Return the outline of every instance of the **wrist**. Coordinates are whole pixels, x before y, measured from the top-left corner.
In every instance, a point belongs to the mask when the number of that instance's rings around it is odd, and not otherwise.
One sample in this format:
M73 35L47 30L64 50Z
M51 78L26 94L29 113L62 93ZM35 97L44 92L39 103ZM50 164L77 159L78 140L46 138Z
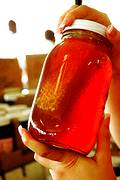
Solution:
M51 173L52 180L62 180L60 179L65 180L67 180L65 179L69 180L68 177L66 177L65 173L61 172L59 172L59 173L52 170L50 170L50 175Z

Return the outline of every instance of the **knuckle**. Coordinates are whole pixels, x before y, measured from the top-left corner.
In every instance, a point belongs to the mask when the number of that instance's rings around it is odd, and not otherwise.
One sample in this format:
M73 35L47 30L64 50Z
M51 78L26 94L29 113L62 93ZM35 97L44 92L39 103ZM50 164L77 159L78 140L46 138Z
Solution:
M92 9L86 5L81 5L80 7L86 10Z

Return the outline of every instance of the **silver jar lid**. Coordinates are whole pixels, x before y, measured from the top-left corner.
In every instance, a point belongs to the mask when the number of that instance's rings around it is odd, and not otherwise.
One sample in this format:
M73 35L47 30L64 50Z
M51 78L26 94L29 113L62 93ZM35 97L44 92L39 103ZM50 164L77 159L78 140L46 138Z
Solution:
M95 32L105 37L106 37L106 26L103 25L97 22L89 20L83 19L76 19L73 23L72 25L65 27L64 32L68 30L75 29L89 30L90 31Z

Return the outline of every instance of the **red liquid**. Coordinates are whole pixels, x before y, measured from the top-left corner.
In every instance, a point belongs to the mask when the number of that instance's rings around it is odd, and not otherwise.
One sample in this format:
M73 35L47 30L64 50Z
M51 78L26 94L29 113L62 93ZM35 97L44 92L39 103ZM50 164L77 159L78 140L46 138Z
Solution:
M112 72L111 67L111 63L104 47L98 46L95 42L91 44L90 40L83 40L72 38L67 39L59 45L55 47L48 57L47 60L37 96L29 121L28 127L31 134L39 141L43 141L43 142L64 148L70 149L84 154L88 154L96 142L96 138L97 134L102 118L103 114Z

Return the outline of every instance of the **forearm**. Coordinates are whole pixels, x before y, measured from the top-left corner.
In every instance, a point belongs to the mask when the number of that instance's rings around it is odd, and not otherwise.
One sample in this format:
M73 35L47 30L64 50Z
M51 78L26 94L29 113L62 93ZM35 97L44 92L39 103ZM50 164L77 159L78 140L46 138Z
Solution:
M115 74L113 71L113 77L111 83L108 99L108 107L111 117L110 128L111 134L114 140L118 146L119 148L120 146L120 74L119 72L115 72Z

